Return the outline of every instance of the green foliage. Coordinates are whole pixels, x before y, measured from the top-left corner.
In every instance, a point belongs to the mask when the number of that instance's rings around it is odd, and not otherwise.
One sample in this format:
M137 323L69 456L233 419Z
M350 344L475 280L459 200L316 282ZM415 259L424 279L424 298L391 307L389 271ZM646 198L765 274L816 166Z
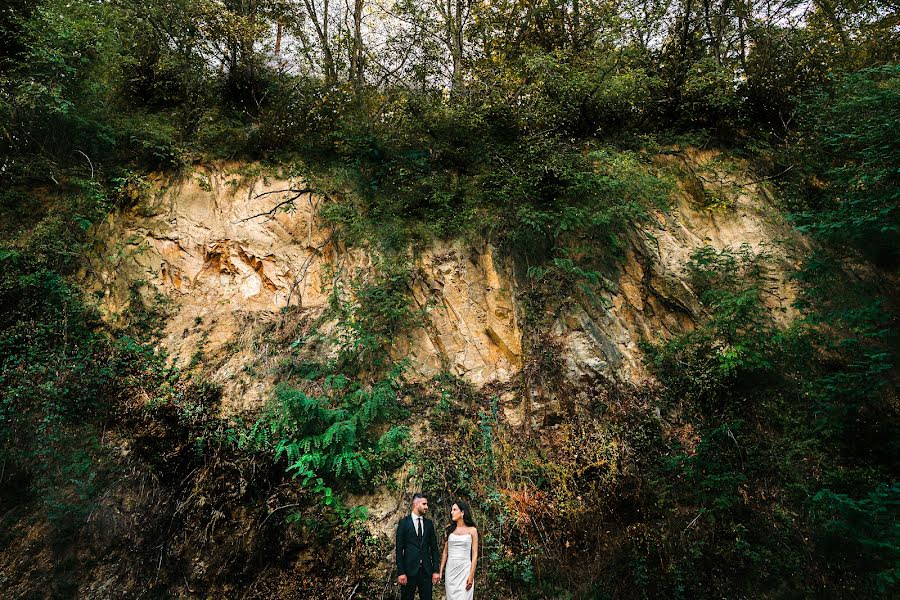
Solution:
M644 563L640 575L647 589L663 589L690 597L702 596L697 581L682 574L706 569L722 560L746 570L760 581L785 579L813 542L801 538L798 526L815 533L815 551L827 561L832 589L865 589L872 595L889 597L896 576L895 501L892 490L883 484L867 498L854 499L860 489L870 489L896 471L897 418L884 401L893 362L888 314L875 286L863 279L850 280L839 258L824 250L813 254L795 275L802 288L797 303L806 316L787 331L776 331L763 303L768 258L743 247L737 251L702 248L693 253L688 268L692 285L710 317L695 330L649 350L654 370L664 384L662 409L677 442L660 462L647 464L656 489L652 500L659 507L692 506L695 512L687 524L678 525L684 542L674 543L670 534L654 533L650 545L667 539L672 546L659 557L669 568L656 573ZM783 488L783 507L764 507L760 500L773 479ZM809 460L822 465L821 477L797 466ZM883 560L865 560L875 547L883 550ZM812 509L799 525L795 516L810 504ZM866 439L869 449L861 452L859 440ZM806 584L794 580L798 594Z
M866 583L882 594L894 592L900 587L900 484L895 483L891 485L881 484L867 495L858 499L826 489L820 490L811 500L814 514L821 523L820 540L825 554L829 560L838 563L854 563L857 570L874 572L873 579Z
M366 517L364 509L344 506L341 491L364 491L383 483L388 473L403 463L408 453L409 427L397 424L407 413L398 401L403 389L401 379L404 363L389 364L388 347L414 322L408 295L409 270L398 261L382 260L377 278L353 277L347 290L336 280L330 300L330 309L322 319L336 318L336 335L324 336L324 341L337 344L338 356L327 364L303 361L292 372L305 380L305 385L318 393L285 384L280 385L265 412L241 438L239 446L272 452L274 462L286 465L286 470L326 506L334 510L345 526ZM306 341L300 339L291 346L295 352L301 352Z
M541 263L554 253L554 247L573 243L592 248L594 254L615 253L619 245L618 237L630 223L642 219L647 208L665 205L673 183L655 168L647 155L570 137L534 125L536 116L526 111L513 111L490 98L467 98L451 105L427 95L395 94L386 98L350 96L344 89L317 91L300 86L288 103L310 111L306 118L274 112L265 116L276 121L263 126L291 130L282 148L299 139L333 139L333 144L304 144L297 149L308 165L319 165L316 177L337 185L334 200L320 214L345 239L356 244L376 244L382 251L397 252L412 244L439 238L491 236L502 248ZM372 119L369 102L382 102L380 118Z
M717 354L720 370L724 376L730 376L739 371L764 371L772 368L770 357L771 342L774 332L768 313L762 302L765 280L765 254L754 255L749 246L743 245L738 251L737 257L729 247L719 252L707 246L695 250L688 265L688 270L702 302L711 312L712 331L719 345Z
M894 334L890 326L891 314L886 298L879 292L877 282L849 278L838 256L823 250L810 255L796 277L803 287L797 305L805 311L804 325L808 327L812 346L828 358L805 381L805 392L810 399L816 426L821 435L836 441L841 440L850 448L855 447L855 440L861 435L878 441L876 454L887 458L897 447L895 420L886 416L891 412L884 404L884 396L892 384L891 372L895 361Z
M832 85L816 90L800 109L803 119L801 139L797 149L806 180L801 209L795 215L799 228L833 243L849 245L878 261L896 262L898 257L896 240L900 224L900 178L896 167L900 162L900 144L894 134L900 121L900 65L887 65L882 67L866 69L836 78Z
M605 424L588 418L565 421L557 426L558 439L551 446L506 421L501 399L479 393L464 381L445 374L422 388L424 397L417 399L417 407L427 412L434 435L430 444L414 447L410 471L414 487L427 491L435 519L444 520L452 503L461 498L471 504L482 542L479 571L487 598L535 598L552 597L584 589L587 577L584 564L576 566L565 559L583 551L591 552L603 543L604 533L598 525L612 509L610 505L622 483L622 447L615 433Z
M569 293L576 290L581 291L584 296L599 304L602 300L597 294L597 289L602 281L602 276L598 271L582 268L574 259L557 257L545 265L530 267L527 272L528 277L533 281L533 285L543 289L556 291L556 295ZM535 313L546 308L549 299L546 294L535 297L530 307Z
M681 102L680 109L686 121L700 124L713 123L720 127L732 120L738 115L740 107L740 99L735 89L733 72L731 68L720 64L712 57L707 57L691 63L681 90Z
M501 222L497 232L512 250L539 262L566 247L590 248L593 257L615 255L620 247L619 235L628 225L642 220L648 208L665 206L670 188L667 181L657 176L651 167L643 162L640 155L603 147L583 155L554 140L545 139L523 140L528 150L497 160L501 165L508 163L508 169L498 169L477 181L482 193L501 209Z
M64 167L76 168L86 177L96 177L104 167L114 172L116 163L135 161L146 165L172 167L180 162L171 131L163 119L143 114L123 113L115 109L117 61L124 50L117 29L128 27L115 8L108 4L79 2L66 3L49 0L39 4L23 24L21 35L23 50L19 60L0 76L5 91L0 96L0 118L4 123L0 140L0 148L8 151L3 176L22 175L42 181L61 180Z
M298 389L283 386L278 389L273 403L248 433L245 443L255 448L272 450L276 461L285 459L288 471L306 486L315 486L314 491L323 493L326 506L337 500L331 487L325 486L325 481L340 482L352 489L365 489L373 484L373 480L403 459L408 430L401 426L392 426L378 434L381 425L396 419L402 412L397 402L399 369L394 369L385 380L378 381L367 389L341 375L327 375L323 383L325 395L311 396Z
M337 280L329 299L330 311L338 318L338 345L340 349L339 361L348 368L383 368L388 358L385 350L415 322L415 315L410 305L409 290L411 275L407 266L393 259L381 259L376 276L367 279L361 275L352 278L348 290L344 289L341 281Z
M743 457L736 436L740 436L741 422L732 423L724 423L706 432L693 454L682 453L670 458L670 469L689 486L696 496L701 508L701 514L707 511L727 511L736 507L742 502L738 488L748 480L743 470Z
M408 459L416 480L443 501L470 498L482 520L485 578L495 598L601 597L886 596L897 590L896 483L899 433L894 403L895 302L885 287L897 263L897 115L896 15L881 3L812 3L797 24L728 3L645 4L637 9L583 1L574 9L505 1L474 4L451 81L442 72L440 38L414 34L395 71L375 44L360 49L366 67L344 79L344 60L355 48L349 20L318 41L294 2L13 0L0 11L0 500L12 506L41 502L60 535L71 535L117 467L102 443L111 423L131 443L132 457L177 493L198 464L214 465L239 446L268 453L303 485L290 488L302 510L289 517L325 539L334 531L334 515L359 543L364 508L344 506L345 492L367 492ZM171 370L147 342L165 313L136 285L126 329L110 333L71 279L84 265L89 230L111 210L133 208L147 192L146 169L176 170L191 159L302 158L301 174L330 198L318 215L339 241L385 255L373 276L336 284L327 316L338 321L331 335L320 328L294 343L282 386L254 426L226 425L214 415L218 389ZM665 203L674 183L655 164L656 138L689 145L736 144L790 191L795 222L825 244L797 274L803 321L777 332L764 306L766 259L745 248L695 251L688 270L707 319L695 330L649 350L650 364L663 385L660 399L608 389L566 389L561 357L545 333L559 306L574 293L595 303L636 225ZM403 257L434 239L461 238L498 245L519 267L528 358L521 387L568 412L532 439L530 403L520 431L506 422L508 397L480 396L449 376L417 387L407 384L388 349L418 320L407 293L413 276ZM416 449L403 422L410 402L438 434L433 444ZM269 30L279 23L301 47L307 69L273 53ZM431 27L420 3L399 4L418 32ZM704 188L707 207L727 207L733 188ZM779 165L765 164L786 131L789 142ZM331 343L334 361L309 357ZM382 44L392 53L400 46L392 33ZM207 502L202 484L190 492Z
M709 310L709 321L690 333L675 338L656 348L649 346L654 368L666 385L666 393L674 400L709 410L734 404L738 400L733 391L747 379L762 376L773 369L776 347L772 342L777 335L761 297L765 287L765 255L754 255L748 246L743 246L736 253L729 248L718 251L710 247L701 247L693 252L687 268L702 304Z
M825 44L821 44L815 33L808 30L783 27L779 25L771 25L753 36L754 51L749 54L746 61L746 79L740 87L745 104L745 108L752 120L779 130L789 123L796 113L798 103L807 91L815 88L825 81L828 73L840 59L834 49Z
M777 580L788 589L803 587L792 574L803 546L791 524L787 528L760 498L772 477L801 486L791 458L780 454L797 452L798 439L783 439L772 433L790 428L789 404L781 399L796 394L781 373L789 361L784 348L788 336L776 330L763 303L768 257L745 246L736 250L701 247L692 254L688 269L692 285L709 317L694 330L656 347L648 347L653 369L663 383L661 435L663 444L637 429L624 434L638 447L652 490L646 502L660 510L655 531L647 531L646 548L638 535L630 541L641 556L649 555L662 563L640 562L635 575L643 589L685 598L735 594L727 573L741 572L746 585L763 588ZM697 577L697 572L709 572L709 577ZM798 363L809 357L794 356ZM664 548L653 550L655 544L664 544Z
M62 537L71 535L79 521L74 517L89 514L95 495L104 489L103 466L108 462L107 451L100 442L103 429L126 412L120 402L150 388L158 399L172 392L169 372L150 346L129 335L110 336L82 292L68 279L82 263L90 242L86 231L111 205L103 189L94 182L75 180L69 198L55 200L57 206L27 235L15 240L5 240L0 248L0 357L0 461L3 480L1 502L42 502L47 508L48 514ZM143 317L136 318L130 332L144 339L154 325L148 309ZM135 298L135 312L144 304Z
M340 496L341 490L362 491L380 483L382 477L402 463L406 455L408 428L395 425L384 429L382 425L397 418L402 412L396 400L398 372L393 372L387 379L377 382L368 390L357 384L351 385L341 376L328 376L325 381L326 395L316 397L307 395L303 391L283 386L276 391L276 398L252 428L241 436L239 446L253 450L272 451L275 462L286 462L286 469L307 488L327 507L333 510L346 526L367 517L364 507L346 507Z

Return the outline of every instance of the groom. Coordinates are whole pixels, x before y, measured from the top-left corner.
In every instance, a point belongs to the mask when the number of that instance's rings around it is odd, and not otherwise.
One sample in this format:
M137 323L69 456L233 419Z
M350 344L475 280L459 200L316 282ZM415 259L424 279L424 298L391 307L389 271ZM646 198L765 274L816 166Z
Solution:
M439 571L440 561L433 521L423 518L428 508L427 498L421 492L413 495L411 514L405 517L399 522L396 533L396 555L398 582L401 586L401 600L413 600L418 589L420 600L432 600L432 586L440 580Z

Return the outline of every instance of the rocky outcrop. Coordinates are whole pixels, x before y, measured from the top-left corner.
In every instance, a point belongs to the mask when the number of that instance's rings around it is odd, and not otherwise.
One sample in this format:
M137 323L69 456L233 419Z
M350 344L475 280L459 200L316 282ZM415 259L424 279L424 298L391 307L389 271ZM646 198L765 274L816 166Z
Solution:
M646 224L632 236L618 277L603 303L573 305L554 324L553 332L562 341L570 378L580 379L601 376L608 379L637 384L649 378L638 345L642 340L658 341L692 329L704 318L704 310L688 283L687 266L694 251L705 245L719 250L747 245L752 253L768 255L768 284L765 299L776 321L784 325L796 316L793 304L797 289L787 276L799 263L800 253L806 242L783 219L772 203L771 195L764 182L754 179L747 164L732 159L723 164L719 153L712 151L687 151L677 155L659 158L659 162L670 167L686 165L677 182L677 190L666 210L655 210ZM702 176L718 198L728 200L712 205L707 203Z
M316 317L324 310L335 279L374 269L373 262L363 249L345 249L315 217L325 200L306 190L304 182L275 176L244 177L234 165L208 166L179 181L157 180L158 194L134 209L110 218L97 232L98 246L93 267L85 276L107 318L114 323L124 312L137 286L162 296L170 308L160 343L179 366L201 368L223 387L223 411L236 412L258 409L268 398L273 381L269 364L283 350L266 335L290 306L292 314ZM703 308L686 282L685 266L694 249L707 244L719 249L747 244L756 251L766 250L773 258L768 299L778 320L789 321L794 290L785 275L801 242L775 215L764 182L754 181L745 165L719 170L715 152L688 152L659 159L686 172L667 210L656 210L648 224L632 236L623 264L598 302L570 302L556 315L550 333L561 350L566 377L573 382L601 379L639 384L648 378L638 345L641 340L659 340L691 329L703 316ZM424 317L422 325L391 347L396 356L410 358L410 376L425 379L446 370L478 386L513 384L524 363L521 314L513 265L490 245L438 242L413 259L411 296ZM716 181L716 198L728 200L711 206L703 189L711 185L703 179Z
M508 382L522 364L521 336L514 297L512 266L501 260L490 244L475 249L456 243L437 245L419 257L416 265L417 277L412 287L413 297L417 305L425 313L425 325L414 332L408 348L408 355L421 375L430 376L446 369L478 386L493 382Z

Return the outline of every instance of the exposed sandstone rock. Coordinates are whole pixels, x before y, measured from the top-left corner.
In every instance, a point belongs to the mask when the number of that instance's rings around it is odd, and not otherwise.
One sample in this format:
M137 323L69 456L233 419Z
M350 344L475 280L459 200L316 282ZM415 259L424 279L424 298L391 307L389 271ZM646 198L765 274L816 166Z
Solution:
M425 326L414 332L408 354L421 374L430 377L444 368L480 386L490 382L507 382L521 365L521 333L518 326L510 264L498 268L495 250L488 245L477 249L467 248L459 243L449 245L439 244L418 258L416 265L419 276L411 287L415 302L425 313Z
M109 320L115 321L129 302L129 285L144 280L169 300L173 313L166 323L161 345L180 367L198 366L223 386L223 411L238 412L257 409L267 400L275 383L270 366L285 349L259 333L278 324L286 307L293 307L293 313L315 317L324 310L335 279L373 270L373 261L362 249L346 250L315 219L323 198L291 191L305 189L302 181L268 178L245 181L225 166L218 165L177 182L161 182L159 197L127 213L113 217L98 230L100 258L86 276ZM603 379L639 384L649 378L638 345L642 339L660 340L691 329L703 317L703 309L685 280L685 266L693 250L707 244L719 249L744 244L775 257L768 301L781 323L790 320L794 291L784 274L799 241L785 224L775 220L764 188L743 169L716 175L731 186L727 207L701 207L703 183L687 178L667 211L656 211L647 227L633 235L620 270L598 303L569 302L557 317L550 332L560 344L567 378L574 383ZM424 324L393 344L393 355L410 358L410 377L427 378L447 370L478 386L510 384L524 365L521 310L518 304L513 264L487 243L474 247L455 242L437 243L413 259L412 297L424 316ZM714 159L715 153L690 152L664 161L683 161L695 172ZM517 421L525 419L521 407L504 401L504 411Z

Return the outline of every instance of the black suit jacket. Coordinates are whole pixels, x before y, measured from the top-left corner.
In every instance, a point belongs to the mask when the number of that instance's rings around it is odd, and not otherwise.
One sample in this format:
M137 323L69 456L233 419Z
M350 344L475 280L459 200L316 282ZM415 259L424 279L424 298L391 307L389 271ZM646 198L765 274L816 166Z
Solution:
M406 516L398 524L396 535L396 559L398 575L416 576L421 569L428 576L439 571L440 559L433 522L428 519L423 519L423 534L421 542L417 535L411 514Z

